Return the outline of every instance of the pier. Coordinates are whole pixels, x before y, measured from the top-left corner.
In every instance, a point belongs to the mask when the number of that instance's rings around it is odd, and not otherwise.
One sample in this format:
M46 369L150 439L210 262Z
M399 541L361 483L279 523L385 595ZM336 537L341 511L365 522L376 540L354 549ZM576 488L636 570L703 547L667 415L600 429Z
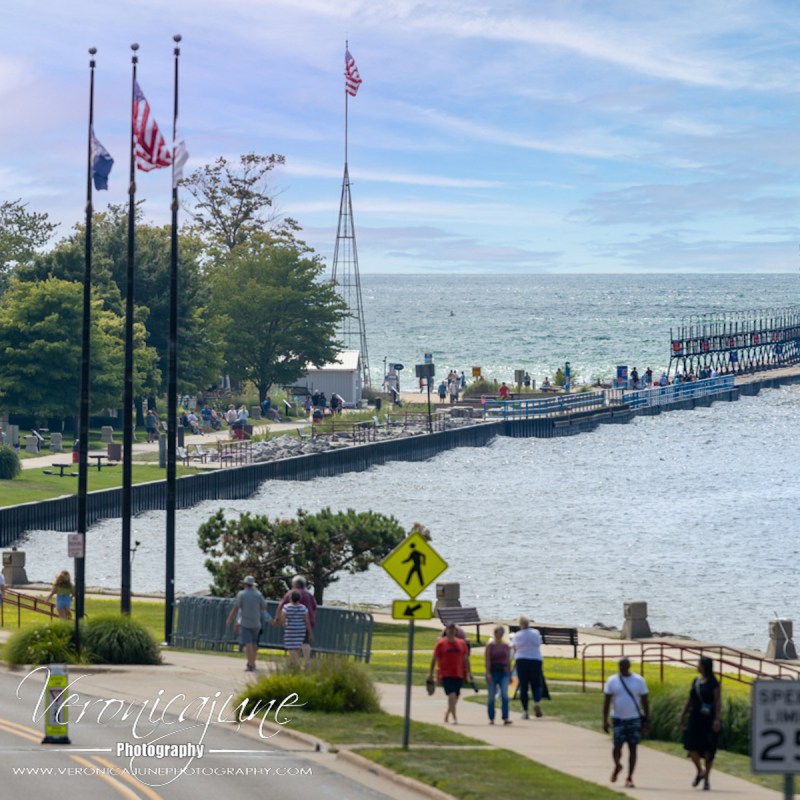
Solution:
M435 432L362 443L318 453L213 470L179 478L176 487L178 508L187 508L206 501L242 499L253 495L264 482L272 480L304 480L364 470L396 461L424 461L453 448L486 446L497 436L524 438L553 438L589 432L602 424L625 424L638 415L650 415L707 405L719 401L736 401L741 394L755 395L763 388L773 388L789 383L800 382L800 364L743 376L726 375L706 380L640 390L608 390L581 392L532 400L486 401L483 418L470 424ZM75 531L77 518L77 497L72 495L39 502L0 508L0 546L9 546L28 530ZM121 489L116 488L88 494L88 521L90 525L101 519L119 517L121 513ZM133 514L165 509L166 481L133 485Z

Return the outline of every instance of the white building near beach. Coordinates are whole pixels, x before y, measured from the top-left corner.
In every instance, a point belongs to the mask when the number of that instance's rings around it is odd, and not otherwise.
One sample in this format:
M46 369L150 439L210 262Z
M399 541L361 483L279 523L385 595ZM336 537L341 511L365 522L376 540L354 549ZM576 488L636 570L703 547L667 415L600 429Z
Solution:
M323 392L329 401L334 392L342 397L346 406L351 407L358 406L362 397L362 372L360 350L344 350L339 355L336 361L320 366L312 366L305 375L296 381L295 386L300 387L305 387L309 393Z

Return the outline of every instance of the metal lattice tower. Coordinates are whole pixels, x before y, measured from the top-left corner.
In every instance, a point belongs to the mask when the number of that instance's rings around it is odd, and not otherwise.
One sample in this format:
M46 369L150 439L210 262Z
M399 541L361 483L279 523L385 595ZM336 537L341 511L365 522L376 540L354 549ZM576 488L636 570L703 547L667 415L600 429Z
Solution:
M345 162L337 232L332 268L332 280L336 285L349 310L350 315L343 320L339 333L346 348L360 350L364 386L370 386L368 353L354 223L348 166Z

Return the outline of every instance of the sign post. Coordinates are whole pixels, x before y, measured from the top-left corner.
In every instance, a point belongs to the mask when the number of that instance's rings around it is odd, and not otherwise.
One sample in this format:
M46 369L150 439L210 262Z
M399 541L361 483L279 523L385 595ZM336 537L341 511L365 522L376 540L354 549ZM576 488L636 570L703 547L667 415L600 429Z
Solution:
M47 706L44 720L45 724L45 735L41 744L70 744L68 729L67 709L65 705L66 693L68 682L67 667L63 664L50 664L48 671L48 677L46 687Z
M754 773L776 773L784 775L784 799L791 800L794 796L794 774L800 770L800 681L782 680L757 680L752 684L751 749L751 766Z
M430 601L417 601L416 597L447 569L447 564L435 550L421 533L414 531L387 556L381 564L384 569L398 584L413 602L400 600L393 602L393 618L408 619L409 623L404 726L403 731L403 748L408 750L410 731L410 718L411 690L413 674L414 619L432 619L432 605Z

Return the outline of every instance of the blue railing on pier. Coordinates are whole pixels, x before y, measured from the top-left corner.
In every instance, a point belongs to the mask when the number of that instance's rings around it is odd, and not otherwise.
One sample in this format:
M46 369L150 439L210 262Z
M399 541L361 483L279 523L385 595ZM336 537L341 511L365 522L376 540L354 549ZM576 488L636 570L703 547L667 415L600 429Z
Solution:
M657 406L668 406L685 401L711 397L729 392L734 389L734 375L728 375L719 377L665 386L655 386L649 389L631 390L622 390L620 399L633 410Z
M594 410L604 407L607 403L606 393L601 390L591 392L578 392L574 394L564 394L552 397L522 400L504 401L487 400L484 407L484 418L489 419L521 419L546 418Z

